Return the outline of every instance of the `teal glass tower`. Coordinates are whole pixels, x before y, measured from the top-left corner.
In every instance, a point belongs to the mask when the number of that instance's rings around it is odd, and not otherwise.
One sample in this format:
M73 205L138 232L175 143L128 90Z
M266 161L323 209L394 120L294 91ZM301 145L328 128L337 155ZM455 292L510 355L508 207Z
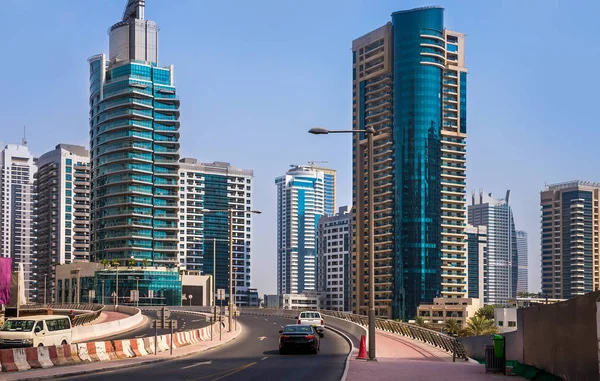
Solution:
M109 56L102 54L90 57L90 153L92 180L91 203L91 242L92 260L117 262L121 265L140 265L174 269L178 263L178 171L179 149L179 104L173 79L173 67L158 67L158 26L152 21L144 20L144 0L129 0L121 21L109 28ZM169 283L168 289L178 287L176 282L161 275L153 278L155 282Z
M392 318L411 319L415 314L419 305L433 302L435 297L458 298L467 297L466 198L466 171L465 150L466 128L466 69L464 65L464 35L444 28L444 9L440 7L426 7L392 13L389 23L353 41L353 126L361 130L371 127L375 130L373 159L368 157L366 136L355 133L353 144L353 202L355 219L353 223L353 260L355 268L352 307L354 313L367 313L369 287L374 287L376 314ZM368 205L369 188L367 166L369 160L374 160L374 205ZM368 257L375 256L375 284L370 285L368 279ZM375 224L375 237L368 237L368 224ZM375 253L368 253L368 241L375 240ZM368 209L375 208L374 221L368 221Z

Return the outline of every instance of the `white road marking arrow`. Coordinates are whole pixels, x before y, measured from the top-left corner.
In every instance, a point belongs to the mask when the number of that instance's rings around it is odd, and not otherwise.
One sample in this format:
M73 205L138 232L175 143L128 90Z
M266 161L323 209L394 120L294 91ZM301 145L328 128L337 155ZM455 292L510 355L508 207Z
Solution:
M268 337L262 336L262 337L258 337L259 340L262 341Z
M180 368L182 369L186 369L194 367L201 365L209 365L213 362L211 361L206 361L204 362L197 363L184 367Z

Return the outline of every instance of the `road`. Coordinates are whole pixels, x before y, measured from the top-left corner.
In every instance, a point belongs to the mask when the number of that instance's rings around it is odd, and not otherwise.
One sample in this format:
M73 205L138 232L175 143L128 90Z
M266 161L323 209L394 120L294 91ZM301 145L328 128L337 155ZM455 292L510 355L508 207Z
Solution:
M134 379L146 379L200 381L241 381L252 380L261 381L268 380L313 381L339 381L343 373L346 358L350 348L346 340L328 329L321 343L321 352L317 355L304 354L290 355L278 355L278 331L284 325L293 323L293 320L270 317L241 316L239 320L244 328L243 333L232 342L216 349L195 355L171 361L115 371L64 378L62 380L101 381L130 381Z
M121 334L102 338L105 340L114 340L134 338L140 338L154 336L155 330L152 326L152 322L157 319L156 311L141 311L147 317L147 321L144 325L139 327L134 330ZM174 329L175 332L202 328L210 325L202 315L181 313L172 311L171 314L171 319L177 320L177 329ZM159 330L157 334L161 335L169 332L168 330Z

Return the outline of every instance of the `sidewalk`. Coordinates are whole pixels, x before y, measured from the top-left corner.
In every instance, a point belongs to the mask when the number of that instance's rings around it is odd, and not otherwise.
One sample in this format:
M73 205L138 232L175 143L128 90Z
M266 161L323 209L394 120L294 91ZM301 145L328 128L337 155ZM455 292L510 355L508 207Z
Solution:
M166 361L196 354L215 348L219 347L233 340L242 333L243 326L238 323L238 330L229 333L224 330L222 334L222 341L218 340L218 332L212 341L204 341L194 345L177 348L173 348L173 355L171 356L168 351L162 352L157 355L152 355L127 359L96 362L78 365L64 366L57 366L45 369L37 369L19 372L0 373L0 379L3 381L14 381L39 380L52 378L72 376L111 370L128 368L158 362Z
M421 342L404 338L398 335L382 332L377 332L376 340L377 352L377 362L371 362L356 359L357 351L353 352L345 381L362 381L367 380L390 381L474 381L497 380L522 380L521 378L496 374L485 374L485 366L457 359L454 363L451 355L434 347Z
M129 317L130 315L124 313L108 311L103 311L97 319L90 323L89 324L89 325L93 325L97 324L110 322L120 320Z

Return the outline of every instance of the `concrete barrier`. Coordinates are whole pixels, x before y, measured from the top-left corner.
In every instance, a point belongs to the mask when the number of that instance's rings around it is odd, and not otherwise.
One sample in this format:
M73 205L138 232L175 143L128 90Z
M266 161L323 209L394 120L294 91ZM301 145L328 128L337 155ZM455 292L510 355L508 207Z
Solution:
M85 342L100 339L104 337L115 335L129 331L140 325L144 320L140 310L136 308L127 306L118 306L115 311L114 306L106 306L104 311L111 311L124 313L130 315L129 317L114 321L104 323L73 327L72 342L77 343Z
M88 347L87 343L83 343L81 344L76 344L77 352L76 350L77 355L81 362L92 362L93 360L88 351ZM76 361L74 356L73 356L74 360Z
M0 350L0 362L2 365L2 371L4 372L8 372L19 371L19 369L16 363L15 362L13 349L2 349L4 350Z

